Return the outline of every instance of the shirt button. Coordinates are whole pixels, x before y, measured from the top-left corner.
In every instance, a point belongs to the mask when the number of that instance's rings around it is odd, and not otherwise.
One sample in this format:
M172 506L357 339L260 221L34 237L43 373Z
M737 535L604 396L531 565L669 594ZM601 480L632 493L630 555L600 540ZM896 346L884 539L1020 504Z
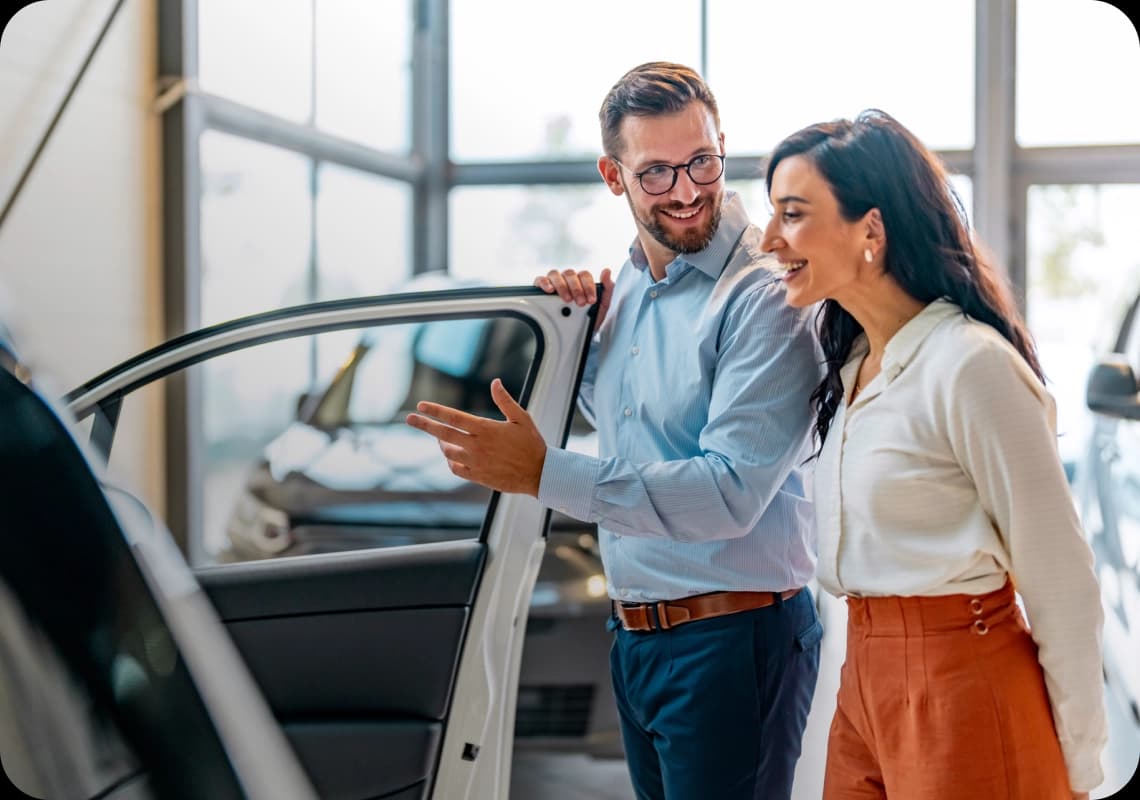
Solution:
M638 355L639 351L639 347L635 345L635 346L631 347L630 351L632 355Z
M651 299L655 299L656 298L658 294L657 290L651 290L649 294L649 295Z
M625 416L629 417L633 415L632 409L628 407L626 407L623 412Z

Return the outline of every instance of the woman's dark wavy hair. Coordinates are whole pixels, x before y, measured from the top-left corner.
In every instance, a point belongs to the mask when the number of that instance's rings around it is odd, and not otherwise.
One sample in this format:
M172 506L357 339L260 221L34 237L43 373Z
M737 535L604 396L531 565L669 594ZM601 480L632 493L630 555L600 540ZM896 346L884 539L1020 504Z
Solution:
M829 183L844 218L855 222L871 209L879 208L886 236L885 269L908 294L924 304L943 297L957 304L969 316L990 325L1014 346L1039 378L1044 379L1033 342L1015 305L1009 288L986 258L969 230L965 210L940 161L907 129L887 113L869 108L852 120L841 119L809 126L785 138L768 157L765 180L770 193L774 172L782 160L796 155L807 157ZM826 375L810 397L816 411L815 436L821 449L843 392L839 373L863 327L833 299L823 302L816 321L826 365Z

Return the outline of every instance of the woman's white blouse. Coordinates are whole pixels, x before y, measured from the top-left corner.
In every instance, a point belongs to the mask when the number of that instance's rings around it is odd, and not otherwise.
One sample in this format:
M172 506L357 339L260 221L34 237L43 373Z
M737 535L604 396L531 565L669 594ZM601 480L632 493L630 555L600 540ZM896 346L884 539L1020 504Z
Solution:
M846 401L868 346L864 336L856 341L841 374L845 394L835 414L815 469L814 492L819 553L818 580L831 594L856 596L980 594L1001 588L1008 572L1023 602L1044 673L1057 729L1074 791L1089 791L1101 782L1100 753L1107 738L1101 668L1102 613L1091 551L1085 540L1056 449L1055 402L1015 349L993 327L966 317L957 305L940 299L931 303L893 336L884 349L881 370L849 407Z

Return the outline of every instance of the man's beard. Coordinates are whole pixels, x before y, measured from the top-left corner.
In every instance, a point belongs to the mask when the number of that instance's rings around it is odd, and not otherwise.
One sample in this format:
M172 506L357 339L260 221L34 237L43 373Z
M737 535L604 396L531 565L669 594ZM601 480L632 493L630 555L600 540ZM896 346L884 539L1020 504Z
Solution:
M662 223L658 221L657 212L663 210L681 210L685 207L677 203L655 206L650 211L648 217L642 218L635 208L631 197L627 191L627 200L636 219L657 242L671 251L680 254L689 254L704 250L709 244L717 231L721 219L723 200L723 191L705 199L709 213L709 218L705 225L699 228L688 230L678 236L668 232Z

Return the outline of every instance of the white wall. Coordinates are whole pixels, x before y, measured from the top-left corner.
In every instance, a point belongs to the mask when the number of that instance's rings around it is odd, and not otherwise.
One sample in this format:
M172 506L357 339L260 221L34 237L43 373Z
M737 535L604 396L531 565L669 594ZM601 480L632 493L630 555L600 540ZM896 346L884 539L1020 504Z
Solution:
M162 340L159 117L151 109L156 88L156 0L126 0L5 223L0 228L0 285L15 316L15 334L22 354L43 381L65 391L121 360ZM114 0L40 0L19 11L3 31L0 51L0 204L5 203L112 7ZM141 493L157 512L162 513L162 409L158 395L141 400L142 409L124 407L122 432L113 461L123 481Z

